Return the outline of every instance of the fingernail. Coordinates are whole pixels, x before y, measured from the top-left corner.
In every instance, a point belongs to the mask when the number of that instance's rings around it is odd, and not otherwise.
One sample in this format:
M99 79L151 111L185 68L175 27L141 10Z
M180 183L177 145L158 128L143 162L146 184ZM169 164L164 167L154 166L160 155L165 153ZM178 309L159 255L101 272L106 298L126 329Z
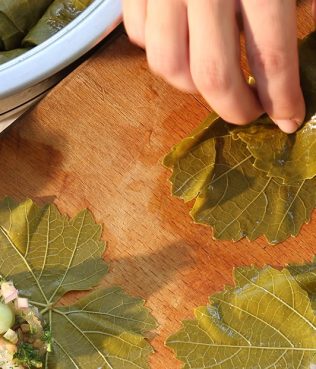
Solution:
M274 120L274 121L279 127L282 131L289 134L293 133L300 127L301 123L301 122L293 120Z

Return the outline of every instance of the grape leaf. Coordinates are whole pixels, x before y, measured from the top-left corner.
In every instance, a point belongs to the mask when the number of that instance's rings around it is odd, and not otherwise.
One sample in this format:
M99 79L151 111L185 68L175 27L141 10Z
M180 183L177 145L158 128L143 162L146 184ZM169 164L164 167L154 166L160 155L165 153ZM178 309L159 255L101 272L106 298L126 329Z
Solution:
M48 368L68 369L73 368L107 368L119 369L124 368L131 369L148 368L147 359L152 352L152 348L145 340L143 334L154 327L154 322L145 308L142 300L130 297L117 288L97 290L75 304L71 306L52 309L51 317L52 335L55 345L53 354L48 356Z
M285 183L291 183L306 179L312 179L316 174L316 82L316 62L315 58L316 48L316 31L305 38L300 44L300 57L301 79L307 109L306 122L302 128L296 134L288 135L283 132L273 125L262 125L259 118L258 123L238 130L238 137L246 143L249 150L255 159L254 164L257 168L267 172L269 176L282 178Z
M186 137L179 143L172 147L171 152L166 155L164 159L164 163L167 167L172 168L177 162L177 161L186 156L188 150L195 147L198 144L209 138L213 138L215 133L211 132L210 134L209 129L218 119L218 115L214 113L210 113L210 115L206 118L204 122L194 129L190 136ZM218 130L221 127L217 127Z
M248 127L239 127L230 125L213 113L197 130L173 148L164 160L164 165L174 171L171 178L173 194L187 201L196 199L191 213L192 219L198 223L210 225L214 228L214 237L218 239L230 239L237 241L244 237L252 241L263 234L270 243L282 242L290 236L296 236L303 224L308 222L312 211L316 204L316 180L314 170L316 171L316 139L314 144L314 123L310 113L312 108L308 108L310 121L295 135L286 135L277 128L265 114ZM301 42L300 52L304 68L302 75L303 86L309 107L315 104L315 86L307 76L315 75L316 65L314 58L309 67L308 63L316 49L316 32ZM275 172L271 172L271 168L278 166L279 170L283 165L285 176L293 176L286 182ZM262 151L262 165L258 165L258 159L252 145L254 141L257 145L257 149Z
M212 120L208 128L204 128L204 137L194 146L199 148L199 144L211 141L217 147L215 164L201 187L193 187L194 191L187 189L187 193L196 193L196 199L191 214L195 222L212 226L214 230L214 237L218 239L230 239L237 241L244 237L252 241L263 234L270 243L277 243L285 240L291 235L297 235L302 225L309 221L311 213L316 203L316 179L302 181L285 186L280 179L267 177L265 173L253 167L253 159L246 146L241 140L234 139L232 133L235 129L220 119ZM181 188L179 182L173 182L173 193L176 187ZM178 162L184 163L185 154Z
M316 203L316 179L302 181L291 185L283 185L280 179L266 177L264 172L257 170L252 163L252 158L244 144L228 135L217 139L218 143L217 157L212 178L209 182L208 186L197 198L191 212L192 217L196 222L213 226L215 239L230 239L237 241L244 237L252 241L263 234L270 243L282 242L291 235L296 236L303 224L309 221L311 213Z
M53 353L48 355L45 368L56 369L86 368L88 364L92 368L117 369L126 368L130 369L148 368L148 357L153 348L145 341L144 334L155 326L155 321L144 306L142 300L130 297L118 288L100 289L94 291L71 306L60 306L59 301L64 294L70 291L88 290L100 282L109 269L102 259L105 244L100 240L101 227L95 223L89 211L84 210L71 220L61 214L53 204L39 207L29 199L20 205L8 198L0 203L0 274L11 279L23 295L29 298L32 304L40 308L51 329L54 340Z
M214 135L219 134L224 128L217 124L218 116L213 113L188 137L173 147L171 151L164 159L164 165L169 168L173 169L173 173L171 178L172 188L172 194L186 201L194 199L202 190L208 182L211 175L212 175L216 156ZM214 128L215 123L217 127L213 130L209 130L210 127Z
M167 340L166 345L174 350L178 359L185 363L183 369L208 369L212 368L225 369L241 368L246 369L282 369L310 369L316 362L316 319L307 294L286 269L279 271L269 267L259 270L253 267L249 267L235 270L234 274L236 283L236 288L226 288L223 292L213 295L210 299L210 305L196 309L195 314L195 320L184 321L182 329Z
M296 280L301 287L308 293L314 312L316 312L316 259L314 256L314 260L310 263L300 264L290 264L287 268L291 274Z

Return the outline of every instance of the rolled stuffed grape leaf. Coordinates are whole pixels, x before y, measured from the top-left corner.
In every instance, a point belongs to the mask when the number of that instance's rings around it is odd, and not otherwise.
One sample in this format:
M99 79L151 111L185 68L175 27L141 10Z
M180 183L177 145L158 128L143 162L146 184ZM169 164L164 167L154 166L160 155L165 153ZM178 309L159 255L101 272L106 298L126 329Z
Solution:
M238 130L238 137L246 143L249 150L255 159L254 164L257 168L267 172L269 176L281 178L285 184L313 178L316 174L316 71L316 31L305 38L300 44L300 56L301 82L306 104L306 121L302 128L296 133L291 135L287 135L273 125L260 124L260 118L257 123Z
M46 40L63 28L78 16L81 12L87 8L93 0L54 0L52 4L48 8L45 13L42 17L26 36L22 43L23 47L35 46L38 45Z
M177 358L184 363L183 369L207 369L211 368L226 369L242 368L247 369L269 369L273 368L292 369L306 369L313 368L316 363L316 318L307 294L286 269L279 271L269 267L259 270L253 267L238 269L234 272L236 288L226 288L223 292L213 295L208 306L195 309L195 320L184 321L181 330L169 338L165 344L176 352Z
M0 50L10 50L14 49L18 47L24 35L21 31L14 26L14 25L4 14L0 13Z
M46 40L64 27L77 17L94 0L2 0L0 3L0 65L18 56L32 47L36 46Z
M18 48L22 39L32 27L33 27L43 14L46 9L53 0L0 0L0 40L5 50L10 50L14 48Z
M13 49L15 50L5 51L0 51L0 65L5 63L11 60L12 60L28 51L30 49Z
M45 369L83 369L89 367L93 368L116 369L127 368L131 369L148 368L148 357L153 351L143 335L155 326L155 322L141 300L127 295L119 288L98 289L82 298L70 306L60 306L59 301L62 296L71 291L87 290L98 284L107 272L108 268L102 259L105 247L101 239L101 227L95 223L89 211L85 210L72 219L61 214L53 204L39 207L30 200L19 205L10 199L6 199L0 203L0 274L14 282L21 294L28 298L32 304L40 309L50 328L53 339L53 351L47 355Z

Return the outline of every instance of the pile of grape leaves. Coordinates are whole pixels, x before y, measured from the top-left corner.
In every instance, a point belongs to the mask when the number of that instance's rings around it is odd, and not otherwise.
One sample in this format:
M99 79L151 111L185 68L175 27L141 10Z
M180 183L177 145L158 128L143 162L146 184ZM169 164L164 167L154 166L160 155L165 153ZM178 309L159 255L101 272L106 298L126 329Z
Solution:
M8 280L12 280L22 296L27 297L32 305L40 310L49 326L53 341L52 352L47 354L44 369L67 369L96 368L109 369L149 369L148 359L153 350L145 338L146 334L156 326L155 321L141 299L129 296L117 287L95 289L71 305L60 304L60 299L69 291L86 291L97 285L109 270L102 258L105 248L101 238L102 227L95 223L89 211L85 210L72 219L61 214L53 204L39 207L30 200L19 204L7 198L0 202L0 274Z
M307 109L305 123L297 133L288 135L279 130L267 116L263 116L248 126L240 127L230 125L213 113L189 136L173 147L171 151L164 159L164 165L173 171L171 178L173 195L187 201L195 200L191 213L193 220L198 223L212 226L214 238L237 241L245 237L252 241L263 234L269 243L278 243L298 234L302 225L310 220L311 213L316 205L316 49L316 31L300 42L299 47L301 82Z
M241 369L316 369L316 259L312 263L301 265L291 265L281 271L268 266L261 269L250 267L239 268L234 271L235 287L227 287L221 292L210 297L210 302L208 306L200 307L195 310L195 319L184 321L181 330L167 339L166 345L174 350L178 359L184 363L183 369Z
M0 273L7 279L12 280L19 290L20 295L28 298L30 303L39 308L50 328L54 349L46 355L45 369L79 369L88 367L95 369L149 369L148 359L153 350L146 339L147 333L156 327L156 322L141 299L130 297L117 287L96 288L70 305L61 298L70 291L86 291L96 286L107 273L108 268L102 258L105 247L101 239L101 227L95 223L90 212L85 209L72 219L61 214L53 204L38 207L31 199L19 204L7 198L0 202ZM316 259L311 264L291 265L281 271L268 266L262 269L247 267L235 269L236 287L226 287L224 291L213 295L208 306L195 309L195 320L185 321L181 330L167 340L166 345L174 350L178 358L184 362L184 369L206 369L210 368L227 369L241 368L248 369L278 369L316 369Z

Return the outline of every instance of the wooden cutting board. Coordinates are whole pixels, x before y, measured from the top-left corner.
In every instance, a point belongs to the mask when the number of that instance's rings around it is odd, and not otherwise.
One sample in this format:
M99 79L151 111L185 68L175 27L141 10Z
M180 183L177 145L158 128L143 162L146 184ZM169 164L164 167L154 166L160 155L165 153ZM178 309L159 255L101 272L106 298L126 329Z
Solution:
M181 368L172 353L162 345L168 335L179 328L181 320L192 317L194 307L207 303L208 296L232 281L232 269L236 266L253 264L260 266L266 264L279 265L311 259L316 252L316 216L302 231L300 236L277 246L269 246L263 238L251 243L245 240L237 243L213 241L211 231L204 226L194 225L188 213L190 206L170 196L169 172L161 164L161 160L171 147L198 125L208 113L208 107L200 97L185 94L175 90L149 72L143 51L130 44L125 34L121 32L115 40L107 44L57 86L41 103L0 136L1 175L0 186L0 196L9 195L19 200L30 197L40 202L53 201L61 211L73 216L81 209L87 207L94 213L97 221L104 224L104 238L109 244L104 258L110 263L111 269L104 283L123 286L127 292L144 298L160 324L152 341L156 354L151 357L152 369ZM299 8L299 35L303 36L312 30L312 20L306 3Z

